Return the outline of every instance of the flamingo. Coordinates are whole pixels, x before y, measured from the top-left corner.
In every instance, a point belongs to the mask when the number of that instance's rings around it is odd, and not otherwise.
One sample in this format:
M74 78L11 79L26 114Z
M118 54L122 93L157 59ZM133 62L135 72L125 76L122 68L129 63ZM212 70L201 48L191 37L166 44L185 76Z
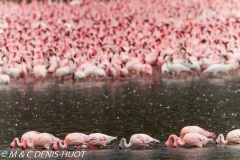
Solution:
M50 65L48 69L46 70L50 73L54 73L58 67L58 64L59 58L55 53L54 54L52 49L51 49L49 49L49 54L52 56L49 57L49 61Z
M120 64L119 71L119 76L122 77L126 77L129 73L129 72L126 67L125 68L123 64Z
M9 84L10 82L10 77L6 74L0 74L0 83L3 84Z
M183 140L184 136L188 133L197 133L202 135L209 139L210 139L214 140L212 139L216 136L214 132L211 132L207 131L204 129L198 126L186 126L182 128L180 134L180 139ZM176 147L177 147L176 138L178 136L174 135L170 135L168 139L165 143L165 147L170 147L172 146L172 142L173 140L175 141L173 145Z
M9 75L5 74L2 74L3 66L3 64L0 64L1 67L2 65L2 68L0 72L0 83L3 84L9 84L10 83L10 79Z
M48 57L44 57L44 65L37 65L33 67L33 72L36 78L40 78L38 77L42 78L45 78L47 74L47 68L48 68L50 64L49 65L49 61Z
M237 69L239 65L240 61L238 60L236 60L234 64L230 63L231 64L223 64L219 70L219 72L224 73L228 75L230 71L231 72L233 70Z
M42 146L47 149L50 149L50 146L54 144L55 142L59 140L60 142L60 139L51 134L47 133L40 133L36 134L36 135L32 137L32 142L30 139L26 138L24 138L23 143L27 143L27 146L31 147L38 146ZM26 145L22 145L22 149L26 149Z
M212 142L213 140L206 137L198 133L187 133L183 138L183 139L178 138L180 137L176 138L176 143L174 144L174 148L177 148L178 144L182 146L186 144L190 145L191 146L202 147L208 143L208 142Z
M15 148L16 146L16 142L18 146L21 147L26 148L26 143L24 143L24 139L29 139L30 143L31 142L34 136L40 133L41 132L33 131L29 131L25 133L24 133L21 138L21 143L18 138L14 138L14 139L10 145L11 148Z
M83 71L79 71L79 70L75 72L74 73L72 77L72 78L75 82L76 79L77 81L82 79L86 77L85 73Z
M153 74L153 70L151 65L147 64L138 63L136 64L135 64L132 66L133 68L137 73L138 74L142 73L145 74L145 73L149 75L152 75Z
M221 69L222 68L223 68L225 64L224 63L224 59L223 61L224 56L223 55L219 55L219 56L221 63L212 64L203 71L203 73L213 73L213 75L216 75Z
M5 66L3 70L5 70L6 74L8 74L10 76L14 77L16 79L24 77L27 73L26 69L23 63L23 57L21 57L21 64L20 68L16 68L12 66L12 65L9 61L8 55L6 54L4 54L3 57L7 57L7 63L10 65Z
M216 144L220 144L222 142L223 144L227 144L234 143L240 144L240 129L236 129L231 131L227 134L226 139L225 141L223 134L219 134L218 138L216 140Z
M95 147L99 147L103 146L107 148L110 148L106 145L108 144L112 141L117 139L117 137L110 136L105 134L99 133L93 133L88 136L93 139L95 140L91 140L88 144ZM83 145L80 147L85 148L88 146Z
M198 126L186 126L182 128L180 134L180 139L184 139L182 138L188 133L197 133L202 135L208 138L212 139L216 136L214 132L211 132L207 131L204 129Z
M188 68L191 68L189 69L195 72L197 72L197 74L199 74L201 67L200 63L197 61L191 61L188 57L186 60L186 64Z
M189 73L190 69L189 68L179 63L172 63L173 59L171 55L170 54L166 54L164 57L168 56L167 67L170 71L177 74L178 76L181 72L186 71L188 71Z
M166 62L164 63L163 64L161 67L162 74L166 73L170 74L171 73L167 66L167 63Z
M176 135L172 134L173 135L170 135L168 139L165 143L165 147L172 147L173 146L172 143L173 139L175 142L178 137Z
M58 139L57 142L56 140L53 146L53 150L57 150L58 146L58 143L61 148L65 148L69 146L78 146L85 145L90 147L94 149L96 149L96 148L89 145L88 143L92 140L93 140L95 139L91 138L87 135L82 133L74 132L75 133L70 133L66 136L64 142L64 146L61 141L61 140Z
M132 135L128 144L127 143L125 138L122 138L120 141L119 145L119 149L123 149L124 147L128 147L127 148L132 146L133 145L141 146L143 147L147 147L151 149L152 149L152 146L151 145L155 143L160 143L160 141L149 136L150 135L142 134L136 134Z
M69 58L68 60L73 62L73 65L70 65L70 62L68 62L68 66L62 67L57 69L55 73L56 76L61 78L65 78L67 75L71 74L71 73L74 69L74 64L75 62L73 58Z

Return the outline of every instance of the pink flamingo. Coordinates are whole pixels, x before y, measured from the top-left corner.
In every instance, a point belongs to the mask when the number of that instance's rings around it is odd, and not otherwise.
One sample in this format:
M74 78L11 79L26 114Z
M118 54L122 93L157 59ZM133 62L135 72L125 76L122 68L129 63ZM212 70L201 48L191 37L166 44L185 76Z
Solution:
M174 139L175 142L178 137L177 136L172 134L173 135L170 135L168 139L165 143L165 147L171 147L174 145L172 143Z
M180 134L180 139L183 140L184 136L188 133L197 133L202 135L206 137L207 138L212 139L216 136L215 133L206 131L206 130L198 126L186 126L182 128ZM170 147L172 146L172 142L173 140L175 141L173 145L176 146L177 146L176 141L176 137L178 136L174 135L175 136L170 135L168 139L165 143L165 147Z
M128 144L127 143L125 138L122 138L120 141L119 145L119 149L123 149L124 147L128 147L127 148L132 146L133 145L141 146L143 147L147 147L151 149L152 149L152 146L151 145L155 143L160 143L160 141L149 136L150 135L142 134L136 134L132 135Z
M182 138L188 133L197 133L202 135L208 138L211 138L212 139L216 136L214 132L211 132L207 131L204 129L198 126L186 126L182 128L180 134L180 139L184 139Z
M93 140L91 140L88 144L92 146L97 147L105 146L106 148L110 148L106 145L108 144L112 141L117 139L117 137L110 136L105 134L99 133L92 133L94 134L90 134L89 136L91 139L95 139ZM80 146L84 148L86 147L88 147L84 145Z
M176 139L176 143L174 144L174 148L177 148L178 146L178 144L182 146L186 144L190 145L191 146L202 147L208 143L208 142L212 142L213 140L206 137L198 133L187 133L183 138L183 139L178 138Z
M81 145L85 145L90 147L94 149L96 149L96 148L89 145L88 143L92 140L94 140L94 139L89 137L88 135L81 133L74 132L76 133L71 133L66 136L64 142L64 146L61 141L62 140L59 140L55 141L54 145L53 146L53 150L57 150L58 146L58 143L61 148L67 148L69 146L77 146L77 148Z
M54 144L55 142L59 140L60 142L60 139L56 137L51 134L47 133L38 133L40 134L36 134L32 139L32 141L28 140L30 139L25 138L23 141L24 144L28 143L27 144L27 146L31 147L38 146L42 146L47 149L50 149L50 146ZM22 145L22 149L26 149L26 145Z
M225 141L223 134L219 134L219 135L216 141L216 144L220 144L222 142L223 144L227 144L234 143L240 144L240 129L236 129L231 131L227 134L226 139Z
M25 139L29 139L30 143L35 135L40 133L41 132L34 131L30 131L25 133L24 133L21 138L21 143L18 138L14 138L14 139L10 145L11 148L15 148L16 147L16 143L19 147L21 147L27 144L22 141Z

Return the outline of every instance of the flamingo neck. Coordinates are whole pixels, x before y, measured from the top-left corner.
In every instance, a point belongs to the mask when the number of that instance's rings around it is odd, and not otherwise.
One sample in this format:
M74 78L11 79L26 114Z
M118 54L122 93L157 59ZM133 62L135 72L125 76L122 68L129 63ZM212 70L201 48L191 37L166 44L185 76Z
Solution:
M182 140L183 139L178 138L176 141L177 144L181 145L181 146L185 144Z
M132 145L132 143L130 141L127 145L126 139L123 139L124 145L126 148L133 146Z
M15 138L14 140L20 148L21 146L22 148L22 142L21 144L18 138Z
M172 143L174 139L175 141L177 136L175 135L170 135L166 143L165 144L166 147L171 146L172 146Z
M221 134L220 134L217 139L216 142L218 142L220 144L221 141L223 144L227 144L227 141L225 140L223 135Z
M65 140L64 141L64 146L61 141L62 140L58 140L58 143L61 148L66 148L68 146Z

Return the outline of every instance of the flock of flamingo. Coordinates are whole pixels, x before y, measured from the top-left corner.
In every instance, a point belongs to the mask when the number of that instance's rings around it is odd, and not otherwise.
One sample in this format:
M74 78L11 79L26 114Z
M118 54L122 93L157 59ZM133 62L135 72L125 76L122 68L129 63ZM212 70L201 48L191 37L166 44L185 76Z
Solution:
M24 0L20 4L12 2L0 3L0 50L0 83L9 84L12 78L17 80L24 79L28 76L44 79L49 75L63 79L70 76L75 80L84 79L88 77L126 77L135 74L144 74L153 75L153 66L160 66L163 74L179 75L183 72L196 73L211 73L215 75L221 73L228 74L232 71L238 69L240 60L240 11L240 3L236 0L216 1L204 0L176 0L172 1L166 0L144 0L140 2L136 0L119 0L106 2L91 0L86 0L81 3L66 3L62 2L49 4L44 2L33 1L29 4ZM100 133L95 133L88 135L81 133L70 133L62 140L49 133L42 133L34 131L30 131L22 135L21 140L16 137L10 145L11 148L15 148L16 144L23 149L30 147L41 146L47 149L57 150L64 147L73 146L77 149L89 147L95 149L99 147L107 147L109 143L118 138ZM164 147L176 147L186 145L201 147L214 140L215 134L207 131L197 126L187 126L182 129L179 137L175 135L170 135ZM121 139L119 145L120 149L134 145L150 148L160 141L145 134L133 134L128 144L125 138ZM215 143L240 143L240 129L227 133L226 141L221 133Z
M232 71L238 69L240 58L239 38L240 34L240 15L239 11L240 5L237 0L228 0L223 2L219 0L212 1L208 0L204 0L200 1L196 0L176 0L172 1L164 0L159 1L155 0L144 0L140 3L136 0L119 0L106 2L91 0L79 1L75 0L70 3L60 2L49 3L34 1L28 3L24 0L20 4L12 2L0 2L0 48L0 83L8 84L13 80L25 79L27 76L44 79L49 75L63 79L67 77L71 77L75 80L84 79L88 77L125 77L137 74L142 74L153 75L153 66L159 66L160 72L172 75L178 75L182 72L188 72L187 74L195 75L201 73L222 74L228 74Z
M74 146L75 150L79 150L81 148L90 148L95 149L104 147L105 148L109 148L107 145L112 141L117 139L117 137L111 136L105 134L99 133L93 133L89 135L82 133L76 132L67 134L64 140L62 140L49 133L42 133L35 131L29 131L22 135L21 140L15 137L10 146L11 148L15 148L16 144L23 149L25 149L28 147L33 148L36 146L40 146L50 150L50 146L55 151L60 148L64 149L68 147ZM170 135L168 139L165 143L165 147L172 147L176 148L179 146L188 146L201 147L205 146L209 142L214 142L215 132L209 132L202 128L198 126L187 126L182 129L180 133L180 137L174 134ZM121 138L119 145L119 149L127 148L133 145L140 146L146 148L153 149L152 145L161 142L154 138L153 138L146 134L140 133L142 134L133 134L130 139L128 144L125 138ZM236 129L231 131L227 134L225 141L223 134L219 134L218 138L215 140L216 144L220 144L222 143L227 145L230 144L240 144L240 129Z

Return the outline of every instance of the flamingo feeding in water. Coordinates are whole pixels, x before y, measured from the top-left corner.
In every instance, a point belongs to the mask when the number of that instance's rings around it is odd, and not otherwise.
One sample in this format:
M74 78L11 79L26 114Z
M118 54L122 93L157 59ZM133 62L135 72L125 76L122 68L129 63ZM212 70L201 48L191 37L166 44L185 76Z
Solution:
M21 143L18 138L14 138L14 139L10 145L11 148L15 148L16 147L16 143L19 147L23 147L26 148L26 143L24 143L24 139L29 139L30 143L31 142L34 136L40 133L41 132L34 131L31 131L24 133L21 138Z
M30 139L26 138L23 140L23 142L25 144L27 143L27 146L31 147L38 146L42 146L47 149L50 149L50 146L54 144L54 142L58 141L59 140L60 142L60 139L56 137L51 134L47 133L38 133L40 134L36 134L35 137L34 135L31 142ZM24 145L22 145L22 149L26 149L26 145Z
M204 129L198 126L186 126L182 128L180 133L180 137L182 140L184 136L188 133L197 133L202 135L208 138L211 138L212 139L216 136L214 132L211 132L207 131Z
M208 143L208 142L212 142L213 140L206 137L198 133L187 133L183 138L183 139L178 138L180 137L176 138L176 143L174 144L174 148L177 148L179 144L180 145L182 146L186 144L191 146L202 147Z
M76 132L74 133L70 133L65 137L64 144L62 144L61 140L58 139L57 142L56 140L53 146L53 150L57 150L58 148L58 143L61 148L65 148L69 146L76 146L78 148L79 148L78 146L85 145L90 147L94 149L96 149L96 148L89 145L88 143L92 140L94 140L94 139L89 137L88 135L82 133L78 133Z
M170 135L168 139L165 143L165 147L172 147L173 145L172 143L174 139L175 142L178 137L176 135L172 134L173 135Z
M150 135L142 134L135 134L133 135L132 135L128 144L127 143L125 138L122 138L120 141L119 145L119 149L123 149L125 147L127 148L132 146L133 145L141 146L143 147L147 147L151 149L152 149L152 146L151 145L155 143L160 143L160 141L149 136Z
M92 133L94 134L90 134L89 136L92 140L88 144L95 147L100 147L105 146L103 147L110 148L106 145L108 144L112 141L117 139L117 137L110 136L105 134L99 133ZM83 148L84 148L88 147L85 145L80 146Z
M231 131L227 134L226 139L225 141L223 134L219 134L219 135L216 141L216 144L220 144L222 142L223 144L227 144L234 143L240 144L240 129L236 129Z
M180 134L180 139L183 140L184 136L188 133L197 133L202 135L205 136L205 137L213 140L213 138L216 136L214 132L211 132L207 131L204 129L198 126L186 126L182 128ZM176 147L177 146L176 141L176 137L178 136L174 135L170 135L168 139L165 143L165 147L171 147L172 145L173 140L175 141L173 145Z

